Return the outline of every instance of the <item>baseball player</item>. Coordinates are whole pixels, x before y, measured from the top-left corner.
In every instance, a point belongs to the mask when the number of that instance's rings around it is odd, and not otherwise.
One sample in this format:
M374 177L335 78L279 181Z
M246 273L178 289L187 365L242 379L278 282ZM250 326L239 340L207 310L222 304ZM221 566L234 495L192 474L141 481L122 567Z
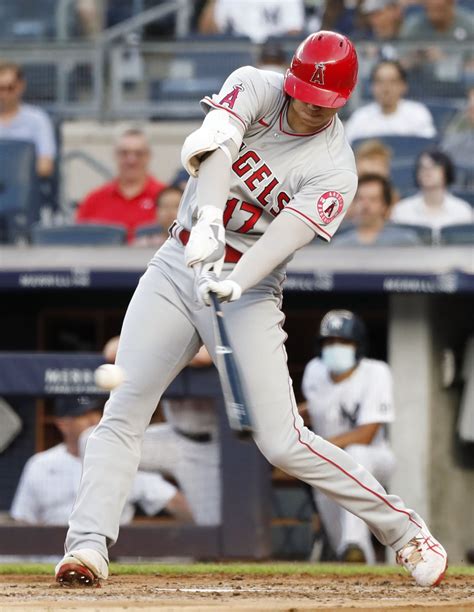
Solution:
M351 312L344 310L332 310L325 315L321 323L319 335L321 358L314 358L306 366L302 382L302 390L307 401L306 406L313 431L344 450L358 463L364 466L383 484L387 484L395 466L395 458L386 438L384 425L394 420L394 414L391 372L387 364L381 361L365 358L366 331L363 321ZM361 519L344 509L317 489L312 489L321 520L333 550L341 560L347 561L375 563L375 555L368 527Z
M170 230L170 237L153 258L139 283L124 319L116 363L126 371L126 381L111 392L102 420L88 441L80 490L69 524L65 555L56 568L57 581L92 584L108 576L108 547L117 541L120 511L139 462L141 439L159 398L174 377L204 343L216 363L213 321L208 304L211 291L224 303L224 312L253 416L255 442L270 462L322 491L365 521L382 543L392 546L398 557L420 585L437 585L444 575L448 558L442 546L433 538L422 519L395 495L388 495L371 474L344 451L305 428L296 405L287 366L281 304L285 267L295 251L317 237L329 241L341 222L358 185L354 159L336 111L348 101L357 79L357 56L351 41L341 35L323 30L302 41L285 76L247 66L238 69L227 78L220 92L201 101L207 114L201 126L187 137L182 148L182 162L192 176L182 197L177 221Z

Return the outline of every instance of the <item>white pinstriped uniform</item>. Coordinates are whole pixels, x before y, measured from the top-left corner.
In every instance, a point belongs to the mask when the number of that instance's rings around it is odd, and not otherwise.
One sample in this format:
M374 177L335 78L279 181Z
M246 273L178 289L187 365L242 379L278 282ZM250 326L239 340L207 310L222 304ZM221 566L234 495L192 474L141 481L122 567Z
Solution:
M220 523L221 513L220 451L218 437L218 428L214 402L203 399L185 399L162 401L166 423L152 424L146 430L143 440L139 468L143 470L163 473L174 478L188 501L195 522L199 525L216 525ZM196 441L188 438L179 431L191 434L208 434L212 438L208 441Z
M338 383L333 382L327 369L321 359L316 358L307 363L302 382L302 389L307 402L312 430L327 439L346 433L360 426L373 423L387 424L394 421L393 385L391 373L387 364L377 360L362 358L357 367L350 377ZM375 557L369 530L364 522L340 506L316 489L313 492L321 518L333 550L340 555L349 544L357 544L364 551L367 562L374 563ZM385 427L380 427L370 444L354 444L346 447L345 451L366 468L386 486L395 467L395 459L385 435Z
M107 545L113 544L118 536L120 512L139 462L142 438L161 395L176 375L191 359L203 342L215 359L215 341L211 311L195 299L194 272L186 266L180 228L191 229L196 210L196 180L191 180L184 194L173 236L157 253L142 277L125 316L116 362L126 373L126 381L112 392L101 421L89 439L80 493L70 520L66 551L92 547L107 558ZM219 94L204 101L204 106L226 109L245 129L240 156L233 165L229 196L224 216L227 243L241 253L249 249L270 224L275 215L294 215L324 239L329 240L339 225L355 193L357 181L353 156L337 117L324 129L313 135L293 134L287 123L288 100L283 93L281 75L247 67L232 73ZM362 518L381 541L398 549L420 532L422 520L395 495L388 495L371 474L347 454L307 429L298 413L288 371L281 303L285 266L283 262L271 273L248 290L236 301L222 305L252 413L257 445L270 462L324 492L344 507ZM222 279L232 270L232 264L226 264Z

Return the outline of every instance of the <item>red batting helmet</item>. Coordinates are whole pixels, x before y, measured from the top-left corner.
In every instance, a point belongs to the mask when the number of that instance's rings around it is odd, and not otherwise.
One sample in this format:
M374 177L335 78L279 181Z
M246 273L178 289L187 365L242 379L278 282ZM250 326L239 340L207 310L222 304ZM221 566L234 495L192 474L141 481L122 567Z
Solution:
M320 31L309 36L300 44L293 57L290 68L286 72L284 80L284 90L290 96L316 106L338 108L344 105L350 97L357 81L358 63L356 51L351 41L343 35L329 31Z

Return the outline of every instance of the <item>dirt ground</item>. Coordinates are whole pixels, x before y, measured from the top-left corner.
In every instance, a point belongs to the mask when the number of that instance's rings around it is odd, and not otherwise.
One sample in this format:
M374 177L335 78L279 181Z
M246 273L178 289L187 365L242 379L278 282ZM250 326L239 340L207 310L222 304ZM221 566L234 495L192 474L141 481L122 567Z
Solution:
M0 612L32 611L37 612L87 611L128 612L135 610L165 610L169 612L181 612L188 610L193 612L216 611L246 612L251 611L294 612L314 610L340 610L346 608L361 610L392 610L401 611L450 609L457 612L474 611L474 576L449 576L441 586L435 589L416 587L408 576L332 576L286 575L258 576L221 574L210 576L203 575L163 576L158 575L142 576L112 576L99 587L73 589L58 586L48 576L0 576Z

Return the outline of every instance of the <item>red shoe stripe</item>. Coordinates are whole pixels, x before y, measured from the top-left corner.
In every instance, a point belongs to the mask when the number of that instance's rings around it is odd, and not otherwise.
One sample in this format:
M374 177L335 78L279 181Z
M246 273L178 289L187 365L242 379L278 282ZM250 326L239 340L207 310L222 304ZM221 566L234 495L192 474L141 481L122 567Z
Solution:
M71 572L77 574L86 578L91 581L91 585L97 585L99 581L93 572L88 568L79 563L68 563L61 566L56 575L56 582L69 582L65 579L65 575ZM79 582L81 580L76 580Z

